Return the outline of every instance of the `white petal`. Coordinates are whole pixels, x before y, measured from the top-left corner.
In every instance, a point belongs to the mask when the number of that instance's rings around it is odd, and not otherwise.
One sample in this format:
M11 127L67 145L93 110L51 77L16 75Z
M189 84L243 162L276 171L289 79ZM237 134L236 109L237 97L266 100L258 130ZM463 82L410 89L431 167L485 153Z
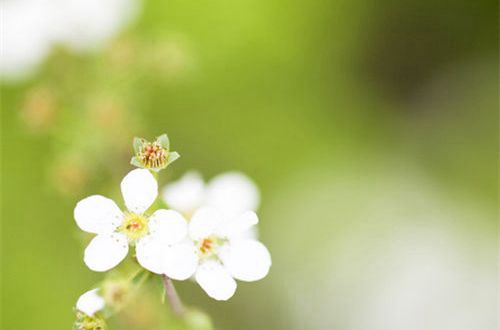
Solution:
M164 259L164 273L169 277L176 280L183 280L187 279L192 276L195 272L197 268L198 264L198 256L194 244L190 242L174 244L167 252Z
M253 226L249 228L249 229L242 232L237 237L237 238L244 239L249 239L258 240L259 234L258 228L255 226Z
M236 282L229 273L219 262L213 261L206 261L200 265L196 273L195 278L198 283L209 296L217 300L227 300L232 297L236 289Z
M189 233L190 237L194 240L198 240L209 236L216 233L223 220L221 215L218 211L213 208L205 208L200 209L194 213L189 223Z
M174 243L178 242L182 240L186 237L187 233L187 222L184 218L179 212L172 210L168 210L160 209L153 213L149 218L148 224L150 233L153 235L161 237L161 239L167 243Z
M156 180L152 174L146 169L136 169L129 172L124 178L121 183L121 189L125 204L129 211L140 214L148 209L156 199L158 192L158 185Z
M167 243L162 240L158 237L153 235L148 235L138 240L136 246L136 256L138 261L141 266L150 271L157 274L162 274L163 272L164 255L169 247Z
M74 217L77 224L81 229L87 232L100 234L101 233L111 233L120 225L123 220L123 214L114 201L105 197L98 195L93 195L78 202L74 210Z
M90 242L85 251L84 256L84 262L91 270L101 272L109 270L119 264L126 256L128 252L128 242L126 236L122 234L114 233L112 234L99 234Z
M239 280L246 281L254 281L262 279L268 274L271 263L271 257L269 252L265 246L258 241L247 239L243 240L238 240L230 243L229 247L226 252L220 255L225 267L228 269L233 277Z
M162 192L162 197L169 207L184 213L191 213L201 206L205 195L205 185L201 175L197 172L188 172L180 179L165 186Z
M218 230L218 234L223 237L233 238L238 238L243 237L249 233L252 227L256 225L259 221L257 216L255 212L251 211L248 211L243 213L237 217L233 219L225 219L224 223L220 226Z
M206 205L215 207L222 210L230 216L247 211L256 211L259 205L260 199L259 191L257 187L248 177L241 173L237 172L229 172L215 177L208 183L207 189Z
M77 301L76 306L77 309L82 312L89 316L93 316L97 312L103 309L105 305L105 301L102 297L98 295L98 289L93 289L81 295Z

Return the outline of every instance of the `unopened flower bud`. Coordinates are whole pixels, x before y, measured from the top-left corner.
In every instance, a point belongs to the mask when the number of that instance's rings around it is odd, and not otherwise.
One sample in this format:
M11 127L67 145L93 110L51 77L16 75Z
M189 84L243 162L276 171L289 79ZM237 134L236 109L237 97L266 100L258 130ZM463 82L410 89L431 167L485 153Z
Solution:
M107 305L112 307L116 311L122 308L126 303L129 297L131 288L129 282L124 279L107 279L103 284L103 296L105 301Z
M106 330L106 325L104 320L102 317L101 312L105 306L105 302L99 292L99 289L94 289L87 292L80 296L76 304L76 308L77 318L73 326L73 330Z

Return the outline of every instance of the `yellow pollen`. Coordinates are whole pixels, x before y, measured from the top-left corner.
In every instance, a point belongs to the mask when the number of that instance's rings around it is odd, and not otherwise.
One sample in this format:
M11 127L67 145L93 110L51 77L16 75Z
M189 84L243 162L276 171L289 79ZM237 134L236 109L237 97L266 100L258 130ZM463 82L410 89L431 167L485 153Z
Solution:
M214 242L210 239L208 238L204 238L201 243L199 248L202 253L204 254L210 251L213 247Z
M130 241L135 241L148 233L148 221L145 216L133 213L127 213L123 223L121 227L120 225L119 231L127 235Z
M142 147L142 149L139 155L140 160L145 167L151 168L155 168L162 167L166 162L168 157L168 151L161 146L157 141L152 143L148 143Z

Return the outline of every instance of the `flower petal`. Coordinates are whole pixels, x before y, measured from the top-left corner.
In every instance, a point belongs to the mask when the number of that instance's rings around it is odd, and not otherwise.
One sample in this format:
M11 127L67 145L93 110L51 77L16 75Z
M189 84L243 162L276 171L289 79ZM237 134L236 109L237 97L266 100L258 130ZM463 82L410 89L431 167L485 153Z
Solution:
M74 210L74 217L79 228L87 232L99 234L104 233L111 233L120 225L123 220L123 213L111 199L98 195L93 195L81 200L76 206Z
M156 180L152 174L146 169L136 169L129 172L124 178L121 183L121 190L127 209L132 212L140 214L146 211L156 199L158 192L158 185Z
M176 280L183 280L187 279L192 276L195 272L197 268L198 264L198 256L194 244L191 242L187 242L176 244L170 247L165 254L164 263L164 273L169 277Z
M205 207L200 209L194 213L189 223L189 233L190 237L194 240L198 240L209 236L216 233L222 223L222 216L218 211L213 208L209 208Z
M187 222L184 218L179 212L172 210L168 210L160 209L153 213L149 218L148 224L151 235L157 236L161 238L164 242L169 243L174 243L178 242L182 240L186 237L187 233Z
M225 219L224 224L219 227L217 234L223 237L234 238L242 238L249 233L251 228L258 223L259 220L255 212L251 211L248 211L243 213L237 217L233 219Z
M249 210L254 211L258 208L260 201L260 194L257 187L250 178L243 174L238 172L228 172L214 177L209 183L207 187L207 194L206 205L215 207L229 214L227 216L232 216Z
M102 297L98 295L98 289L95 289L88 291L81 295L77 301L76 306L77 309L82 312L89 316L93 316L97 312L103 309L105 305L105 301Z
M227 300L232 297L235 292L237 284L226 269L218 262L211 260L205 262L200 265L196 273L195 278L198 283L209 296L217 300Z
M184 213L191 213L201 206L205 194L205 185L201 176L198 172L189 172L184 175L178 180L167 185L162 192L162 197L169 207Z
M99 272L107 271L120 263L126 256L128 252L128 242L126 236L122 234L114 233L112 234L99 234L90 242L85 251L84 256L84 262L91 270Z
M136 256L138 261L141 266L150 271L157 274L162 274L163 272L164 255L169 247L167 243L161 240L161 238L153 235L147 235L137 241L136 248Z
M268 273L272 262L270 254L267 248L259 241L247 239L231 242L225 253L221 253L220 256L223 261L224 265L229 271L234 278L244 281L256 281L265 277Z

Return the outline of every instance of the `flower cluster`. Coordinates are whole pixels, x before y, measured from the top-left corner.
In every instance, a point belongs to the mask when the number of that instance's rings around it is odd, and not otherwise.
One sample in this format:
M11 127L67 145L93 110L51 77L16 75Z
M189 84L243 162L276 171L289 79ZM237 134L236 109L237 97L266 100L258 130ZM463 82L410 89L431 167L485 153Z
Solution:
M118 266L129 254L130 247L136 251L130 256L145 270L175 280L194 279L209 296L217 300L226 300L232 297L236 289L236 281L256 281L266 276L271 265L270 253L264 245L256 239L257 210L259 203L259 192L254 183L241 173L233 172L219 175L206 184L197 172L189 172L177 181L166 185L162 190L160 200L156 174L180 156L175 152L171 152L167 135L162 135L153 142L135 138L134 143L135 154L130 163L138 167L125 175L120 186L125 208L121 209L112 199L99 195L92 195L77 203L74 212L75 222L82 230L96 235L90 242L84 252L84 262L92 271L103 272ZM76 307L85 317L81 319L87 322L101 322L93 315L104 307L104 301L95 290L86 293L80 298Z

